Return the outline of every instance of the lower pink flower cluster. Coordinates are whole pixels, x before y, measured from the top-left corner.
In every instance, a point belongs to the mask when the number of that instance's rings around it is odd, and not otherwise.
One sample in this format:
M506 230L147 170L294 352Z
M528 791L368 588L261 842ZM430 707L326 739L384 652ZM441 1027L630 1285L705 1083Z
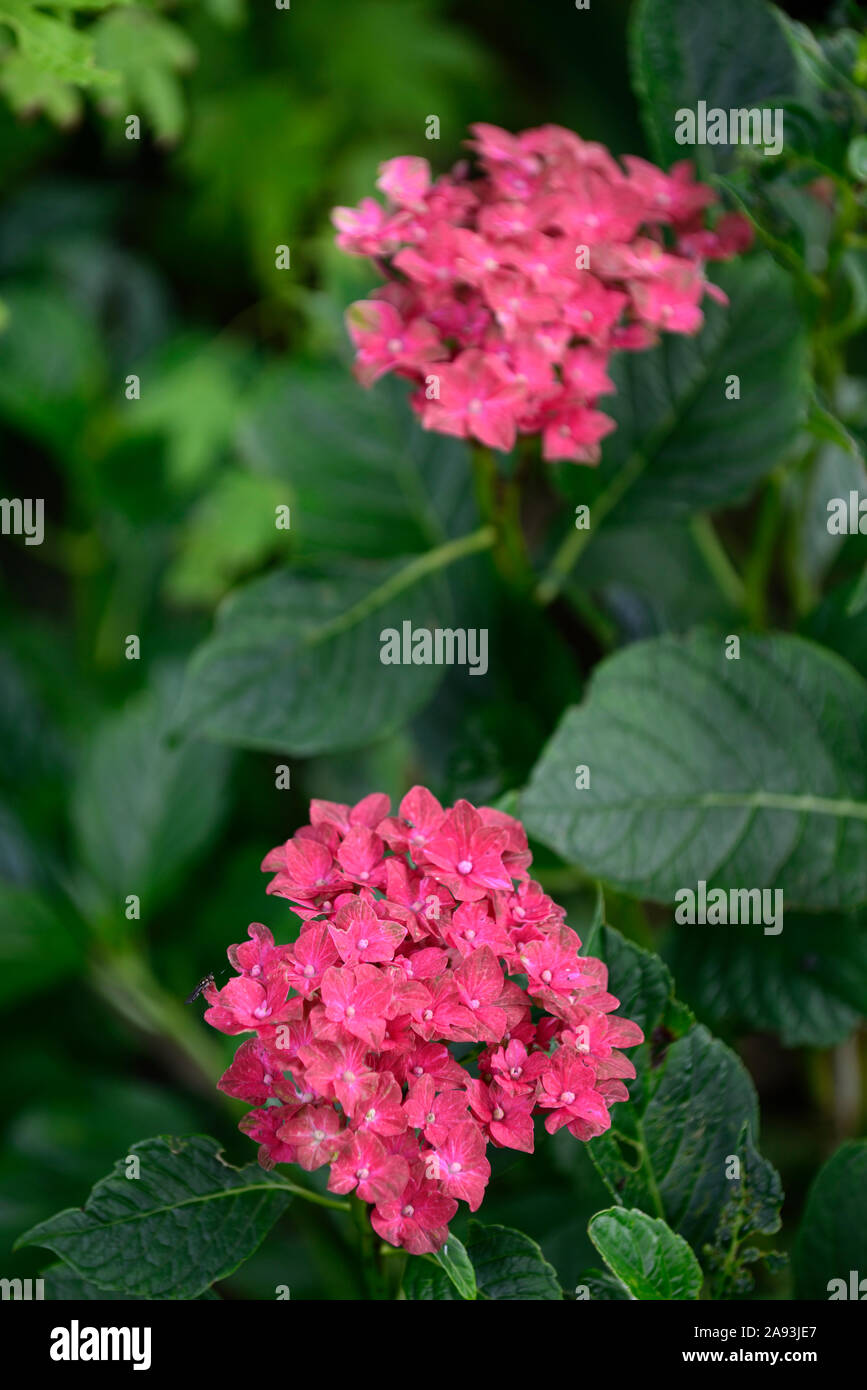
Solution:
M222 988L206 987L207 1021L226 1034L251 1033L218 1085L253 1106L240 1128L259 1143L260 1164L297 1163L308 1171L330 1163L329 1190L339 1194L354 1192L373 1207L371 1223L383 1240L416 1253L436 1251L444 1242L459 1199L478 1209L491 1173L487 1144L533 1152L535 1114L543 1114L549 1134L564 1127L585 1141L610 1127L609 1106L628 1097L624 1081L636 1072L620 1049L644 1040L638 1025L613 1015L619 1001L607 991L607 967L597 959L579 956L580 938L564 922L565 914L527 873L531 858L522 824L501 811L460 801L446 810L426 788L414 787L392 817L388 797L373 793L354 806L313 800L310 823L265 858L262 869L275 873L267 891L288 899L304 924L295 943L277 946L266 926L252 924L246 941L227 952L237 975Z
M748 246L753 233L741 214L725 214L712 230L705 227L705 212L716 199L712 189L694 181L689 163L675 164L668 174L639 158L626 156L620 164L605 147L552 124L515 135L481 122L471 128L478 172L465 162L434 182L426 159L404 155L382 164L378 184L388 203L365 198L358 207L333 209L338 245L351 254L370 257L387 282L348 310L348 329L357 350L355 371L364 386L392 371L418 384L411 401L424 427L510 451L518 434L541 434L544 458L594 464L615 421L595 407L599 398L615 389L606 369L612 351L650 348L663 331L694 335L702 324L703 295L726 298L703 274L706 259L727 259Z

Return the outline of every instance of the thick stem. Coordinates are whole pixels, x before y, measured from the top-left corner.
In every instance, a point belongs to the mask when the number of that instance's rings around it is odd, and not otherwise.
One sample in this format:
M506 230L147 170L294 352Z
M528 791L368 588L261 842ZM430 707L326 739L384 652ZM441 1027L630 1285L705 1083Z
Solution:
M381 1301L387 1298L386 1283L380 1262L377 1239L369 1220L369 1206L353 1193L350 1198L350 1208L357 1234L361 1268L369 1300Z
M527 551L522 525L520 506L521 498L518 471L510 478L501 476L493 452L482 446L475 446L472 451L473 469L477 501L483 518L493 530L496 537L493 548L494 560L500 574L509 587L521 593L530 592L535 579Z

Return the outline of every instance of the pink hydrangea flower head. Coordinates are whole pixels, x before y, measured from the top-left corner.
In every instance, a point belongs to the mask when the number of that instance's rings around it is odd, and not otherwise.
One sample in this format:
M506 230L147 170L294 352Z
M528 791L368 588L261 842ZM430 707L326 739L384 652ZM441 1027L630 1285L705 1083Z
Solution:
M521 822L493 807L474 807L464 799L446 808L424 787L414 787L393 814L387 797L376 793L354 806L314 800L309 822L264 859L271 892L288 899L299 925L294 942L280 946L260 923L249 927L249 940L227 951L236 973L222 988L206 988L207 1022L228 1035L247 1033L219 1086L252 1107L240 1126L258 1144L263 1167L292 1162L309 1171L328 1165L328 1189L337 1194L354 1193L371 1207L371 1224L382 1239L419 1255L440 1249L462 1201L477 1211L491 1176L487 1145L532 1153L537 1116L550 1134L562 1128L584 1141L609 1128L611 1106L625 1099L634 1068L622 1050L644 1041L640 1027L617 1014L604 963L580 954L581 940L564 922L565 914L530 876L531 856ZM521 147L518 175L529 182L542 175L545 142ZM390 198L414 197L413 169L397 169ZM595 160L594 152L571 148L570 158ZM507 165L508 141L497 165Z
M695 181L689 162L676 163L668 173L640 158L625 156L620 164L604 147L553 124L515 134L478 122L469 141L475 160L433 180L427 159L403 155L381 164L377 184L387 201L364 198L357 209L333 209L338 245L350 254L371 257L386 282L347 312L348 331L357 351L355 374L366 387L391 371L418 384L411 401L425 428L510 451L518 434L540 435L545 459L595 464L614 422L596 407L599 397L613 389L605 368L612 352L642 350L655 344L661 332L695 334L703 323L701 300L720 293L704 276L705 261L736 256L750 245L753 232L742 214L726 214L710 227L705 220L716 199L712 189Z

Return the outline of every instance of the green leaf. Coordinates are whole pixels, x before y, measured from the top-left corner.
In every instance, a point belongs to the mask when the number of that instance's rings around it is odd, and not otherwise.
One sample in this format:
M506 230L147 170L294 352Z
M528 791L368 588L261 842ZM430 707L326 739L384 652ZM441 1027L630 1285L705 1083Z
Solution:
M605 398L605 409L618 425L603 447L601 480L621 494L607 526L620 517L629 524L678 518L742 501L791 449L807 406L807 341L788 275L763 254L720 269L716 277L731 301L727 307L707 301L705 325L697 336L667 335L653 351L618 354L611 367L618 394ZM584 501L582 470L559 471L569 496ZM740 399L726 399L727 377L738 376Z
M722 596L696 544L688 523L680 521L629 524L625 510L623 516L603 525L589 543L563 592L568 600L577 591L597 594L624 634L632 640L668 631L685 631L701 623L720 624L734 620L733 608Z
M0 1004L7 1005L50 987L83 966L84 953L81 929L65 906L28 887L14 887L0 883Z
M165 437L165 457L168 479L179 492L195 487L226 458L241 408L243 370L247 361L246 354L234 342L208 341L188 333L176 338L151 361L137 369L142 379L141 399L123 406L122 425L126 437L137 438L158 434Z
M10 318L0 339L0 414L16 428L51 445L62 456L88 417L103 380L105 369L100 344L89 320L55 291L40 287L13 284L4 288L4 301Z
M829 503L831 499L849 499L850 491L863 492L867 487L867 471L857 445L853 442L844 448L834 443L824 443L818 450L814 466L800 481L803 488L802 516L794 524L801 526L800 547L801 560L807 579L818 587L846 538L829 532Z
M198 502L179 537L179 549L165 577L165 591L177 603L211 604L222 597L232 581L254 570L274 551L287 546L287 532L276 527L277 507L285 504L285 497L276 481L235 470L225 470Z
M450 1235L448 1241L434 1256L456 1288L462 1299L471 1301L477 1297L477 1288L475 1271L466 1249L456 1237Z
M616 1207L594 1215L588 1226L588 1234L606 1263L636 1300L697 1300L702 1282L702 1271L694 1254L687 1242L673 1232L662 1219L651 1217L638 1209L628 1210Z
M9 26L15 35L22 53L36 68L61 81L86 86L96 84L107 86L113 81L112 75L97 66L91 34L80 30L36 8L32 0L0 0L0 22ZM44 8L55 8L46 4Z
M756 1032L776 1031L785 1046L831 1047L842 1041L856 1029L867 999L867 922L863 914L848 916L786 915L783 932L768 938L751 926L707 927L676 925L668 958L682 994L709 1026Z
M65 1211L27 1231L15 1245L41 1245L59 1255L74 1273L100 1288L144 1298L194 1299L217 1280L227 1276L255 1251L288 1204L289 1195L284 1186L254 1163L238 1170L224 1161L218 1142L203 1135L184 1139L157 1137L132 1146L129 1154L139 1159L140 1177L127 1178L129 1156L118 1161L112 1173L95 1186L84 1208Z
M617 1013L637 1023L649 1041L654 1030L658 1030L662 1047L683 1035L695 1021L691 1011L675 997L673 979L666 965L658 955L642 948L603 922L591 930L581 948L582 954L602 956L608 965L611 985L620 1001Z
M454 1284L444 1268L438 1266L431 1260L419 1257L409 1257L402 1285L404 1297L410 1301L458 1301L459 1295Z
M545 1259L539 1246L529 1237L519 1231L499 1225L484 1225L476 1221L470 1221L467 1249L475 1271L479 1297L485 1299L510 1300L561 1300L563 1295L554 1269Z
M73 793L72 814L80 861L97 891L100 909L120 916L127 895L139 895L146 913L166 892L178 874L210 841L224 810L228 755L197 739L170 743L167 734L176 704L176 681L168 678L130 701L120 713L102 722L87 752ZM82 888L86 898L93 890L85 883Z
M221 610L215 634L196 653L190 665L181 719L184 724L220 741L302 755L360 747L396 730L430 698L445 670L434 665L383 665L381 634L387 629L448 627L449 602L439 571L451 562L490 545L490 532L483 530L410 560L351 565L339 564L310 573L279 572L251 584L231 596Z
M130 11L114 11L98 21L92 28L94 49L98 63L115 75L118 88L109 92L104 100L106 108L112 115L139 114L151 125L157 140L174 141L181 135L184 124L183 90L177 75L191 68L196 58L196 49L181 29L161 17L138 7Z
M553 1268L545 1259L539 1246L522 1232L510 1228L470 1221L466 1247L450 1236L446 1246L434 1258L441 1268L436 1268L429 1259L413 1258L409 1260L403 1286L407 1299L430 1301L455 1300L456 1292L462 1299L561 1300L563 1295Z
M422 551L454 534L453 523L465 532L476 523L468 455L464 442L421 431L402 393L389 382L364 391L346 370L283 365L266 374L244 416L238 434L239 451L250 467L276 477L287 489L292 503L293 539L303 553L385 558Z
M811 399L806 424L811 433L817 438L830 442L859 459L863 460L863 452L859 443L846 426L834 413L826 408L816 396Z
M712 1280L712 1295L717 1299L742 1296L752 1290L755 1281L748 1267L760 1260L772 1261L778 1258L774 1252L765 1252L745 1244L750 1238L776 1233L781 1227L780 1209L784 1198L780 1178L773 1165L760 1154L753 1143L749 1128L745 1124L738 1142L739 1176L730 1180L730 1194L722 1208L713 1244L704 1250Z
M724 637L699 631L685 638L669 636L631 646L597 667L584 704L567 711L537 765L520 805L529 832L589 873L635 895L666 902L702 881L719 888L779 888L787 906L843 909L867 900L867 684L842 661L801 638L742 635L739 659L726 660ZM585 763L590 769L590 787L576 792L574 768Z
M848 601L847 610L848 616L853 617L860 614L867 605L867 567L866 565Z
M675 139L676 112L684 107L695 111L698 100L706 101L708 110L777 106L777 98L797 91L797 66L776 11L761 0L717 0L711 5L702 0L640 0L633 10L630 29L630 52L633 83L639 99L643 123L656 161L667 167L676 160L695 159L702 176L731 162L733 147L729 145L680 146Z
M751 1078L737 1056L703 1027L692 1023L688 1010L674 998L671 978L662 961L606 927L595 950L609 967L609 988L620 1000L619 1011L641 1023L647 1041L629 1053L638 1075L628 1083L629 1100L612 1107L612 1128L588 1143L588 1153L617 1203L663 1219L697 1251L715 1238L721 1210L732 1192L726 1170L730 1156L737 1153L744 1124L758 1134L758 1106Z
M867 623L860 621L858 614L851 611L852 604L857 601L859 581L850 579L828 591L821 603L810 613L803 623L801 631L804 636L837 653L867 680Z
M44 1269L39 1276L44 1282L44 1296L47 1301L140 1301L138 1295L109 1292L89 1282L73 1272L60 1261ZM198 1295L197 1301L220 1301L219 1296L209 1289Z
M0 61L0 89L16 115L26 118L37 112L43 112L59 126L71 126L79 119L83 108L83 103L77 88L42 70L37 63L20 51L6 52Z
M578 1276L575 1293L577 1298L580 1290L583 1301L585 1289L589 1301L631 1301L631 1296L625 1286L608 1271L591 1268L582 1271Z
M832 1296L863 1299L867 1286L850 1291L850 1271L856 1271L856 1285L867 1276L865 1233L867 1229L867 1139L845 1142L823 1166L810 1189L794 1251L796 1298L828 1300ZM832 1280L843 1280L846 1291L832 1284Z

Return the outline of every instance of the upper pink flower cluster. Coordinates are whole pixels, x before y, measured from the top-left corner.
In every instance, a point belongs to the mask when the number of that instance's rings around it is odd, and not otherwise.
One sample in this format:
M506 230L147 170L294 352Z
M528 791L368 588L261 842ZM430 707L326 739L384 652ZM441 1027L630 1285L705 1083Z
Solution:
M564 922L564 913L527 874L531 858L521 823L501 812L460 801L446 811L428 790L418 786L405 796L394 818L386 795L371 794L354 807L313 800L310 823L266 857L262 868L275 873L267 891L288 898L304 924L294 944L278 946L265 926L252 924L249 941L228 950L237 975L221 989L208 985L206 1020L226 1034L252 1032L219 1084L223 1090L254 1105L240 1127L260 1143L260 1163L296 1162L308 1170L330 1163L329 1190L356 1193L373 1207L371 1223L383 1239L417 1254L441 1247L460 1199L478 1209L490 1174L487 1143L533 1152L533 1114L543 1113L549 1134L563 1127L584 1141L610 1127L609 1106L628 1097L623 1079L636 1073L619 1048L643 1041L638 1025L613 1015L619 1001L607 991L607 968L597 959L579 956L580 939ZM447 1044L472 1044L455 1056Z
M348 310L348 328L357 350L356 373L365 386L391 370L420 384L411 400L425 428L465 437L508 452L519 434L542 434L544 458L598 463L601 439L616 426L595 404L614 389L606 370L612 350L649 348L662 330L692 334L702 325L700 303L705 293L725 298L703 275L703 260L728 258L750 243L750 225L739 214L724 215L713 231L704 229L704 211L714 200L713 190L694 181L689 163L676 164L668 175L639 157L624 157L624 170L604 147L551 124L514 136L488 124L471 127L482 174L474 179L466 162L432 183L428 161L405 155L382 164L377 186L387 195L387 207L368 197L355 209L339 207L332 211L339 245L350 253L372 257L388 282Z

